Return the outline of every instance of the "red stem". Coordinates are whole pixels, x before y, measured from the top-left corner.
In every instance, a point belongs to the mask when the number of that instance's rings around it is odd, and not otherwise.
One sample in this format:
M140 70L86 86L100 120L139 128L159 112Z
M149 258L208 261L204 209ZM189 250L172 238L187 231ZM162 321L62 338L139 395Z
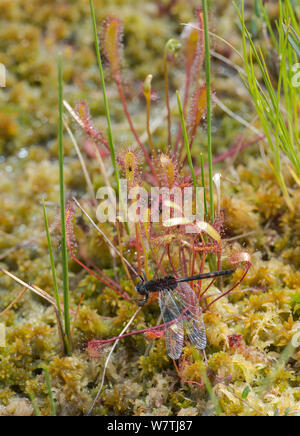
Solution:
M218 156L213 160L213 164L215 164L223 161L228 158L232 157L238 152L250 146L254 145L265 138L265 134L257 137L252 141L248 143L241 144L235 145L230 149L226 152ZM201 174L201 168L195 169L195 173L197 176ZM208 167L208 163L205 163L204 166L206 168Z
M204 387L204 384L199 383L199 382L188 380L183 379L183 378L180 373L179 368L178 368L175 360L173 359L172 359L177 373L179 377L183 383L195 384L199 387Z
M92 275L99 280L99 281L107 286L111 289L115 291L118 295L129 301L131 300L131 299L126 292L121 293L105 280L99 276L90 269L79 260L76 257L73 252L69 243L67 243L68 248L72 258L77 263Z
M231 292L237 287L239 286L242 281L243 281L249 270L251 266L251 264L249 264L245 272L240 280L229 290L219 296L215 299L206 307L205 311L209 309L209 307L220 299L227 295Z
M121 288L119 284L114 281L103 272L89 259L83 256L82 256L87 263L98 272L101 276L105 278L105 280L109 281L111 284L113 286L120 290L121 290Z
M152 331L161 330L168 326L173 324L178 321L179 318L180 320L185 318L184 314L187 309L184 309L184 310L180 316L166 323L161 324L153 327L149 327L145 329L135 331L119 336L104 340L93 340L93 345L97 344L100 346L99 347L104 345L115 341L121 339L135 335L145 333Z
M171 267L175 276L177 277L177 273L172 261L170 251L170 246L169 244L167 249L168 255L168 257L170 264Z

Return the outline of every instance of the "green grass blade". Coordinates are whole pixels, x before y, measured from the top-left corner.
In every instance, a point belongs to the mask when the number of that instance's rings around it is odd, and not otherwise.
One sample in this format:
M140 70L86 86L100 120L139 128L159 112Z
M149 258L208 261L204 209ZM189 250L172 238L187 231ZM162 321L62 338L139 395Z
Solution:
M299 35L295 35L290 32L290 28L287 28L284 24L284 30L287 34L288 36L288 40L290 44L294 50L297 56L300 57L300 40L298 36Z
M197 187L197 183L193 166L191 155L187 133L183 112L182 106L180 98L179 93L180 92L176 91L177 96L177 100L180 117L182 130L185 144L188 161L191 173L194 186L196 193Z
M208 156L209 178L209 185L210 207L210 218L212 222L214 219L214 212L213 189L213 179L212 156L212 118L211 95L211 79L210 56L210 46L209 37L208 20L208 16L209 2L206 0L202 0L203 15L204 21L205 52L205 62L206 78L207 100L207 128L208 150Z
M56 301L58 310L62 320L62 314L60 304L58 287L57 282L56 273L53 254L52 249L50 235L48 222L46 209L44 199L43 201L43 209L45 226L47 239L49 255L50 259L51 268L53 283Z
M56 410L54 401L53 396L52 390L51 383L50 375L47 367L45 366L47 365L43 365L43 367L42 367L44 375L47 388L49 397L50 404L51 416L56 416Z
M201 172L202 183L204 199L204 204L205 218L207 218L208 214L207 203L206 198L205 181L204 168L203 155L201 152L200 156Z
M262 0L259 0L261 11L262 11L264 20L266 24L274 46L278 51L279 47L279 46L274 33L266 8Z
M95 11L94 7L93 0L90 0L90 8L93 28L94 40L97 59L103 96L105 111L107 122L107 129L108 141L110 149L110 152L115 174L116 180L118 184L119 189L119 173L116 160L115 149L113 139L111 124L109 109L108 101L106 93L106 89L104 76L101 57L98 40L97 26L96 21Z
M42 416L41 412L39 407L35 396L33 392L32 391L28 391L27 393L29 397L32 404L34 410L35 416Z
M115 178L116 179L118 192L121 203L121 208L124 209L123 201L123 198L120 194L120 179L116 157L110 118L109 106L107 97L106 93L106 89L104 76L100 51L98 40L97 28L95 11L94 7L93 0L90 0L90 8L93 28L94 40L95 47L98 65L103 96L105 111L107 122L107 134L111 157L114 170ZM125 222L125 226L128 234L129 232L128 222Z
M67 347L67 353L69 354L71 350L71 333L70 322L69 299L69 288L68 265L68 258L66 240L65 206L64 179L64 171L63 167L64 163L63 136L63 89L62 66L62 57L60 54L58 61L58 71L59 117L58 139L59 151L59 171L60 193L61 224L61 239L62 261L64 297L64 309L65 331L66 338L68 342Z

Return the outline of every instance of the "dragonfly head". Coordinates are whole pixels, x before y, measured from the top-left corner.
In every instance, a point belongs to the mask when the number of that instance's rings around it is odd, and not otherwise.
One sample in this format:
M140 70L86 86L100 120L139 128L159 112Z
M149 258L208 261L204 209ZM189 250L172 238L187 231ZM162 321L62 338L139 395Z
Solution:
M143 296L147 296L149 292L148 291L146 288L145 283L144 281L140 281L137 285L136 287L136 291L141 295Z
M141 296L142 294L143 298L138 300L138 304L139 306L143 306L147 301L148 300L149 292L146 288L145 283L146 282L142 280L137 284L136 289L136 290Z

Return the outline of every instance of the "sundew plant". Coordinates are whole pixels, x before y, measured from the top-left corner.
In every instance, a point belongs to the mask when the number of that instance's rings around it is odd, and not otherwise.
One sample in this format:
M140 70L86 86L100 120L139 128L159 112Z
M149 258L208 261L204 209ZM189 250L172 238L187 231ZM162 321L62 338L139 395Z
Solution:
M6 66L7 86L1 88L0 125L1 208L0 227L0 415L71 416L81 415L116 416L299 416L300 278L299 274L300 198L299 147L299 5L283 0L265 2L155 1L150 2L81 0L72 5L38 1L28 6L17 0L14 5L0 1L2 50L0 60Z

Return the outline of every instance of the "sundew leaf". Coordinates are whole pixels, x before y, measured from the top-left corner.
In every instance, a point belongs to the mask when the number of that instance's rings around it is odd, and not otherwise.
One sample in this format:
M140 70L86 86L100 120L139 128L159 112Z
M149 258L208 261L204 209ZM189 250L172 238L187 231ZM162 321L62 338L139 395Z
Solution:
M194 93L191 100L191 105L189 119L189 131L190 129L193 135L194 133L196 128L199 124L201 120L205 117L206 113L207 105L207 91L206 84L204 84L194 92Z
M121 67L121 51L122 29L122 25L119 19L115 17L110 17L105 24L103 38L103 44L105 55L110 65L113 74L119 74Z
M194 28L190 28L188 36L186 42L185 53L186 69L189 73L192 70L195 59L197 55L198 48L198 44L200 32L196 29Z
M204 232L213 239L217 242L220 243L221 241L221 237L220 235L214 227L210 224L204 221L198 221L196 224L197 228L199 228L199 231L203 231Z
M166 176L169 187L171 187L173 184L175 178L176 172L175 166L170 157L164 154L163 153L160 157L160 163L163 170L165 176Z
M165 221L163 224L164 227L172 227L180 225L186 225L191 224L191 220L189 218L179 217L177 218L175 217Z

